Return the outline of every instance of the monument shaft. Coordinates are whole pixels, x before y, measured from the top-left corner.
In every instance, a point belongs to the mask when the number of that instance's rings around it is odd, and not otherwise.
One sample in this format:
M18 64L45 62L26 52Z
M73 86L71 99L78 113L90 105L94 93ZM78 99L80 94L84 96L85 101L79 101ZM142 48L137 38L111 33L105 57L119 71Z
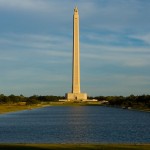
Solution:
M74 10L73 21L73 62L72 66L73 64L72 69L72 93L80 93L80 54L79 39L79 16L77 6Z

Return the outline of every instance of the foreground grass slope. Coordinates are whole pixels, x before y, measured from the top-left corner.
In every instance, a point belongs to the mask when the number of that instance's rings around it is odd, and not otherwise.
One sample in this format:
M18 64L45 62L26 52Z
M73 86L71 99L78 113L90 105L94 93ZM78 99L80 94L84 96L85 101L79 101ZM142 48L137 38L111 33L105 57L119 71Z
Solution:
M48 106L96 106L94 105L98 106L100 105L99 102L84 102L80 103L68 102L42 102L38 104L25 105L27 104L16 103L6 104L8 103L4 104L0 104L0 114L2 114L10 112L25 110L29 110L31 109L43 107Z
M149 144L145 145L133 145L117 144L10 144L6 145L2 144L0 146L0 150L59 150L57 149L64 150L68 149L77 150L88 150L86 149L91 150L89 149L94 150L125 150L148 150L150 149L150 145Z
M39 105L41 104L35 105L26 105L12 104L1 104L0 107L0 114L4 114L5 113L19 111L24 110L28 110L36 108L44 107L46 105Z

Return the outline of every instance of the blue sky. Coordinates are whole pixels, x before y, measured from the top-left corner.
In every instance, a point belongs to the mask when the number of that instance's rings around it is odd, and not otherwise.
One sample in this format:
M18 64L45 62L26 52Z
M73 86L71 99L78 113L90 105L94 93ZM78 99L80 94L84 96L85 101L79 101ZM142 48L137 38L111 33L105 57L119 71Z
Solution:
M0 93L8 95L13 94L18 95L22 94L26 96L35 95L62 95L62 96L71 91L71 78L72 74L71 70L72 62L72 24L73 10L76 4L78 6L80 18L80 41L81 63L81 92L87 92L89 96L108 95L122 95L126 96L132 94L136 95L149 94L150 90L150 6L150 0L0 0Z

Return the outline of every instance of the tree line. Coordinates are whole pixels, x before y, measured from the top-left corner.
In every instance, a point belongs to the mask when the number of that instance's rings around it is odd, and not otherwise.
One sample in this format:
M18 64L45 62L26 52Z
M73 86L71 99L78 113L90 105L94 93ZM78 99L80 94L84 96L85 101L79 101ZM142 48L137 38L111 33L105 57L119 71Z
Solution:
M13 103L27 102L25 103L28 105L33 104L37 104L43 102L52 102L52 101L54 102L59 100L60 99L64 99L64 97L62 96L52 96L54 95L46 96L41 96L35 95L28 97L26 97L22 95L16 96L12 94L8 96L6 96L3 94L1 94L0 97L0 104Z
M142 95L134 96L136 95L132 95L128 96L104 96L88 97L88 99L97 99L99 101L107 101L106 105L117 106L122 107L126 107L126 108L130 107L137 108L146 108L150 109L150 95ZM35 95L28 97L26 97L22 95L16 96L12 94L13 95L5 96L4 94L0 94L0 104L13 103L25 102L28 105L33 104L37 104L43 102L52 102L59 101L61 99L65 99L65 97L63 96L52 96L54 95L46 96L41 96Z
M117 106L125 108L139 108L150 109L150 95L142 95L134 96L136 95L131 95L129 96L125 96L127 97L121 96L103 96L93 97L96 99L100 101L103 100L108 101L108 104L106 105Z

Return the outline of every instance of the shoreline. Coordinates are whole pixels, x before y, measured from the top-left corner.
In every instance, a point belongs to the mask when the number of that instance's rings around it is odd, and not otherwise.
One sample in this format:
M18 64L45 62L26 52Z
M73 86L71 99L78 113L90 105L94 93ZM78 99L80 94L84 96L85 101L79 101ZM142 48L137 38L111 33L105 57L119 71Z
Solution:
M128 110L138 111L145 112L150 112L150 109L143 108L142 110L142 108L132 107L130 108L119 106L105 105L103 106L114 108L116 108Z
M76 106L74 107L83 106L101 106L115 108L130 110L145 112L148 112L149 114L150 110L149 109L135 108L133 107L129 109L128 108L124 108L120 106L115 107L117 106L105 105L101 104L98 102L48 102L44 103L46 102L42 102L39 104L25 105L21 105L17 103L11 104L1 104L0 107L0 115L3 114L14 112L26 110L30 110L44 107L53 106L53 107L58 106Z
M1 104L0 107L0 115L10 113L21 111L26 110L38 109L39 108L46 107L49 105L44 105L40 104L36 105L25 105L11 104Z
M83 103L75 102L76 103L72 102L42 102L39 104L25 105L27 104L22 105L19 103L14 103L6 104L8 103L4 104L0 104L0 115L3 114L14 112L26 110L30 110L38 108L46 107L51 106L103 106L97 102L98 103L91 102L93 103L89 102L88 103L86 102L81 102Z
M98 149L105 150L121 150L119 149L124 150L130 149L139 150L149 150L150 148L150 143L87 143L89 144L83 143L65 143L67 144L59 143L53 144L49 143L45 144L39 143L32 144L28 143L8 143L0 143L0 150L2 149L3 150L47 150L54 149L52 150L63 149L61 150L68 149L72 149L74 150L79 149L83 150L88 149L92 149L94 150ZM36 109L39 108L53 106L48 104L44 103L43 104L33 105L29 105L31 106L26 105L25 107L17 105L18 107L27 108L27 106L29 110L30 106L32 109ZM18 111L22 111L20 110L17 110L13 111L6 112L4 113L9 113ZM11 106L12 104L10 105L4 105L7 106ZM67 106L65 105L58 105L61 106ZM12 106L16 107L16 105L14 105ZM121 107L119 108L119 107L117 108L122 109ZM28 110L26 109L21 109L24 110ZM70 105L68 106L72 106L74 105ZM87 105L82 105L85 106Z
M149 150L150 148L150 144L0 144L0 149L7 150L37 150L50 150L54 149L52 150L63 149L61 150L68 149L72 149L74 150L79 149L83 150L87 149L91 149L96 150L96 149L107 150L111 150L113 149L118 150L122 149L120 150L132 149L136 150L140 150L144 149L145 150Z

